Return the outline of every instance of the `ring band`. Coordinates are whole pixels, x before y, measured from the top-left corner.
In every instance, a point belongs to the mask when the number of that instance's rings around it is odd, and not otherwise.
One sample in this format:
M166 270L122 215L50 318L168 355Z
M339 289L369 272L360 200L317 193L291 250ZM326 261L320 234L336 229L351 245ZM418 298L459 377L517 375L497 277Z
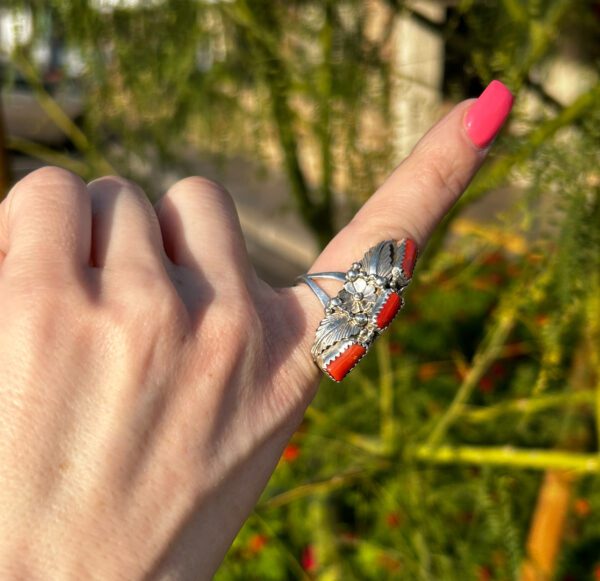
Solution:
M325 314L316 331L315 340L311 349L311 354L317 366L333 380L339 382L356 366L382 331L387 328L403 305L402 293L411 280L418 252L416 243L406 237L400 241L386 240L369 249L360 261L354 263L347 272L327 272L303 274L296 281L307 284L323 305ZM342 288L333 299L316 283L315 279L333 279L344 283Z

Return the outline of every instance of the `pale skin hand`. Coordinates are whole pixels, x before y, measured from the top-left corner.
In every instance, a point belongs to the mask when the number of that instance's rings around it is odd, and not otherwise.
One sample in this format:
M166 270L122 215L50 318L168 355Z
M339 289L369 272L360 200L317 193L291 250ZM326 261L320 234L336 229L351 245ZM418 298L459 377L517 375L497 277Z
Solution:
M19 182L0 206L0 578L5 579L209 579L267 483L284 447L316 392L319 374L309 355L315 329L323 315L322 307L306 286L275 291L257 278L249 264L233 203L223 188L198 177L177 182L154 209L136 186L120 178L106 177L86 185L67 171L45 167ZM422 248L433 228L466 187L487 152L472 145L462 122L472 101L463 102L431 130L314 263L313 271L345 270L372 245L384 239L412 236Z

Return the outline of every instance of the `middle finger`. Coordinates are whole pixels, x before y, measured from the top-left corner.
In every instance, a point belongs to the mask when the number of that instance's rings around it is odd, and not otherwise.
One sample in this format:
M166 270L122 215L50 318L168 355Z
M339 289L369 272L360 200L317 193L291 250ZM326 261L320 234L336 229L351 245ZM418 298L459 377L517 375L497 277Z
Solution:
M141 189L133 183L118 177L105 177L92 181L88 186L92 202L92 239L91 264L97 267L121 270L153 270L158 274L164 274L168 259L164 251L161 233L157 217L151 204Z

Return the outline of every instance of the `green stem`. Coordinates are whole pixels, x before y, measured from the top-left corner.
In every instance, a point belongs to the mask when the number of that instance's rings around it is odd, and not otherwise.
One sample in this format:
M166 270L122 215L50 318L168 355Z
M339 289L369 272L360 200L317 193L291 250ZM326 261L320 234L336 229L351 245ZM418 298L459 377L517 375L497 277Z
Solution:
M316 559L319 564L319 568L321 571L321 577L331 581L338 581L343 577L340 568L340 561L337 548L336 537L333 528L330 502L328 504L326 493L316 493L307 504L306 519L308 527L312 532L312 543L316 553Z
M37 72L31 63L22 55L16 57L16 63L31 87L40 106L49 118L63 133L73 144L79 151L87 157L91 165L97 166L97 171L102 174L116 174L115 170L94 148L86 136L63 110L60 106L44 88Z
M336 439L342 440L348 444L357 448L369 454L378 456L383 454L383 447L382 442L378 439L373 437L360 434L346 429L342 426L333 422L329 416L312 406L307 409L305 417L319 425L325 426L335 433Z
M300 485L263 501L259 503L258 510L276 508L290 503L296 500L317 494L332 492L369 476L376 472L383 470L389 469L391 465L389 461L381 460L367 467L359 468L353 468L325 479Z
M536 449L522 449L509 447L437 446L422 445L406 449L406 458L432 465L446 465L450 464L484 466L499 466L535 470L567 470L580 473L600 474L600 455L575 453L567 451ZM300 485L294 488L265 500L258 504L257 510L267 510L277 508L309 496L327 494L345 487L353 485L358 481L371 477L382 471L389 470L394 466L390 460L381 459L362 468L353 468L329 478Z
M322 63L318 70L317 83L319 96L319 118L317 131L320 141L321 171L321 203L327 207L331 207L333 163L332 158L332 138L331 115L333 80L332 66L333 50L333 28L334 10L331 2L326 2L324 9L324 21L320 36L322 55Z
M520 84L528 77L531 70L548 52L552 46L556 36L559 32L562 20L572 7L572 0L559 0L551 4L548 9L543 12L542 19L529 21L529 41L522 58L517 64L516 81ZM521 87L515 86L515 90Z
M393 374L389 349L389 340L387 336L384 336L379 339L379 343L376 350L377 354L379 371L379 394L380 428L380 437L383 449L387 453L393 449L395 438L394 393Z
M268 520L262 518L258 512L253 511L250 518L254 520L260 527L276 545L277 547L285 557L291 567L294 571L297 579L304 581L310 581L310 578L303 569L301 564L293 553L289 550L288 545L279 538L275 530L269 524Z
M245 0L240 0L225 10L245 33L251 46L257 57L258 71L269 94L271 113L277 132L291 189L301 216L316 236L321 246L329 242L334 233L332 205L330 196L317 201L312 199L311 190L299 160L299 145L294 125L295 115L288 100L292 85L289 71L278 49L278 45L271 32L278 29L272 9L260 2L250 3Z
M598 349L598 344L600 344L600 274L598 270L598 265L596 260L596 264L592 265L590 291L587 298L586 311L586 317L588 320L586 327L587 337L587 347L589 354L589 361L591 376L595 386L595 419L596 431L597 451L600 456L600 353Z
M443 446L435 447L424 445L415 449L412 454L412 458L431 464L467 464L483 466L500 466L540 470L568 470L579 473L600 473L600 454L581 454L549 450L533 449L517 449L509 447L499 447Z
M514 413L534 413L560 406L576 406L584 404L594 404L596 396L593 391L574 391L576 392L563 393L543 396L535 398L523 398L504 401L495 405L478 409L463 407L461 412L461 416L464 420L479 423L484 423L494 419L505 414Z
M16 138L10 138L8 141L8 146L11 150L18 151L52 165L60 166L84 177L91 176L91 172L89 164L60 153L42 145L24 139Z
M511 293L507 301L499 307L499 311L496 322L488 332L486 337L474 357L473 362L453 400L449 407L432 431L427 441L427 445L434 446L440 442L453 422L459 417L467 400L493 361L498 357L513 326L516 316L516 293Z
M459 207L478 199L489 190L502 184L513 167L518 166L525 162L530 160L535 151L544 144L561 129L571 124L578 119L582 118L588 111L596 106L600 99L600 81L598 83L568 106L563 108L556 116L542 124L530 132L528 136L524 138L521 147L514 153L503 158L488 167L489 169L468 189L466 201L459 202Z

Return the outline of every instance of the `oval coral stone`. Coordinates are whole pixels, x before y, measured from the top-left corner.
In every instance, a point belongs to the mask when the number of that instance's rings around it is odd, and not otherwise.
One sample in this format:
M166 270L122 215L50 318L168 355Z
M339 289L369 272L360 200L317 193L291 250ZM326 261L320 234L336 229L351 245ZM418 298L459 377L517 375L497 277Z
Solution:
M410 239L406 239L405 244L404 252L404 256L402 262L402 269L405 275L410 278L412 275L417 256L417 247L415 242Z
M327 373L336 381L341 381L361 358L366 353L366 349L361 345L357 344L353 344L334 360L330 362L326 369Z
M398 293L393 292L390 295L377 316L376 324L379 329L383 329L387 327L394 318L402 306L402 299Z

